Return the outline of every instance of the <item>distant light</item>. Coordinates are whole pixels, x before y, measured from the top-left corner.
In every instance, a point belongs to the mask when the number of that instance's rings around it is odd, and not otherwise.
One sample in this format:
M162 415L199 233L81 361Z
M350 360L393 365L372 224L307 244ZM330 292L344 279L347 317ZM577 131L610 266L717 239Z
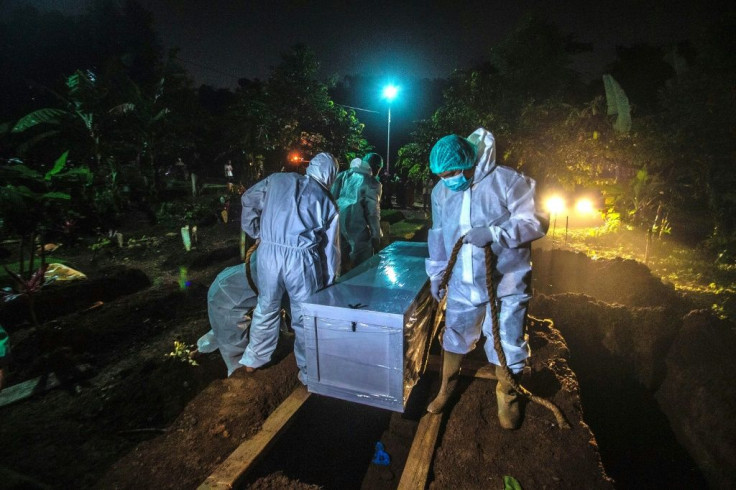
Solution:
M548 198L545 204L547 211L553 214L559 214L563 213L566 209L565 201L562 197L558 196L554 196L549 198Z
M296 163L301 162L302 159L300 154L297 152L291 152L288 158L290 162Z
M397 96L399 88L393 85L389 85L383 88L383 97L387 99L390 103L393 99Z
M586 198L581 198L576 202L575 207L576 212L582 215L593 215L596 211L594 207L593 203L590 199Z

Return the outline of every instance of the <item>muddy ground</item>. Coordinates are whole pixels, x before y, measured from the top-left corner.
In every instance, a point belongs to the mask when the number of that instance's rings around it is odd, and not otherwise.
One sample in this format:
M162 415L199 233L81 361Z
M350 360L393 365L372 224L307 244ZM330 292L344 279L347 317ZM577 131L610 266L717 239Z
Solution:
M197 367L170 355L177 340L191 345L209 329L206 307L207 288L223 268L239 263L238 224L231 222L200 227L197 248L186 253L177 234L162 226L143 230L140 223L122 231L126 237L157 237L141 248L112 247L92 257L88 246L62 247L56 252L88 277L87 286L50 286L40 328L32 327L19 312L5 307L2 322L10 333L14 356L9 382L10 386L53 373L62 381L61 386L0 408L0 488L196 488L241 442L254 435L266 418L298 384L290 337L282 337L272 364L251 374L238 370L229 379L217 352L197 358ZM534 392L557 402L574 427L561 432L550 413L538 405L526 404L524 424L518 431L502 431L495 416L494 381L465 377L443 421L430 478L429 488L503 488L503 475L514 476L524 488L725 488L734 473L732 425L711 422L700 432L682 423L673 428L671 420L692 420L693 405L684 376L671 377L678 360L667 357L674 345L681 351L689 344L682 333L716 327L715 335L733 328L729 325L714 327L708 318L700 320L706 327L683 327L689 303L634 263L595 263L578 255L545 251L535 257L537 298L533 304L529 335L535 353L523 382ZM404 415L313 395L297 415L294 427L246 481L246 488L396 488L418 421L437 386L437 375L430 372L417 384ZM371 465L375 443L381 440L392 458L389 466ZM713 393L715 410L734 409L732 391ZM696 351L687 362L698 363ZM655 395L668 407L663 411Z

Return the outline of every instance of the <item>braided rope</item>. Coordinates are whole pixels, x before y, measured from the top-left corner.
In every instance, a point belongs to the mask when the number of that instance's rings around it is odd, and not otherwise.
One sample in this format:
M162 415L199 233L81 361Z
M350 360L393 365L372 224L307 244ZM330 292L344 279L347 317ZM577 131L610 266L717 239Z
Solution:
M561 411L553 402L535 395L516 381L507 365L507 360L500 341L499 314L492 274L495 267L495 257L492 252L490 244L484 247L485 253L486 283L491 310L493 345L502 369L502 374L506 383L513 387L516 392L534 402L547 408L553 413L560 428L565 429L571 428ZM457 260L457 256L463 244L464 235L454 245L448 264L440 283L440 290L446 288Z
M256 295L258 295L258 290L253 280L251 272L251 257L257 248L260 241L256 241L247 251L245 257L245 266L247 282Z

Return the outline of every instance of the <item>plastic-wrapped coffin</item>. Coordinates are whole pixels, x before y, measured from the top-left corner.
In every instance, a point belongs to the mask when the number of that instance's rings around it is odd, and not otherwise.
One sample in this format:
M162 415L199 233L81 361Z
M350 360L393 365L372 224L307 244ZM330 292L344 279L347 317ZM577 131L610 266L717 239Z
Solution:
M307 361L307 388L311 392L403 413L408 396L424 370L430 345L432 324L436 304L431 298L424 262L428 255L426 243L406 242L394 242L378 254L343 276L337 283L314 294L303 304L304 326Z

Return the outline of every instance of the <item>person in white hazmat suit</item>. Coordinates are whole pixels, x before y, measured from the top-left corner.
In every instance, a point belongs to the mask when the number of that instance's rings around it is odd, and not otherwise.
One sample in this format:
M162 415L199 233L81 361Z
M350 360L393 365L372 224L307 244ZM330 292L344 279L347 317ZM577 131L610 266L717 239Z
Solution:
M269 362L278 342L282 298L286 292L290 300L292 327L295 334L294 349L300 380L306 384L306 359L301 307L301 302L317 290L331 284L339 274L340 260L338 210L329 191L337 173L338 163L330 153L319 153L310 162L306 169L306 176L295 173L281 173L273 174L251 187L242 196L241 227L250 237L259 241L257 252L258 279L256 283L259 293L250 329L250 339L241 362L249 372Z
M332 187L332 194L335 199L339 209L341 245L341 253L344 271L351 269L373 256L380 248L381 235L380 222L380 203L382 187L376 177L383 166L383 159L377 153L368 153L355 167L351 165L351 169L344 179L335 182Z
M511 385L501 380L499 360L493 346L490 303L486 286L485 246L489 244L497 259L496 270L492 271L499 314L501 344L511 372L516 376L521 372L530 353L524 330L528 304L531 297L531 242L545 236L549 223L549 216L537 209L535 198L535 181L508 167L497 165L494 135L480 127L466 139L456 135L445 136L436 143L430 152L430 170L441 178L431 192L432 226L428 233L429 257L426 261L426 271L431 282L431 294L438 301L447 293L445 328L442 342L443 352L442 382L439 393L426 409L433 413L441 412L453 390L463 356L474 348L482 333L486 339L484 346L488 360L495 365L499 380L496 390L500 425L506 429L518 428L521 420L518 396ZM438 289L452 250L459 238L465 236L446 291Z
M336 200L339 193L344 183L348 177L352 174L353 170L361 166L362 162L362 158L354 158L350 163L349 168L343 171L339 172L334 182L331 187L331 192L334 199Z
M245 263L227 268L220 272L208 290L208 313L211 330L197 341L197 352L202 353L207 353L219 350L227 368L229 377L235 370L243 366L240 361L248 344L250 321L249 314L256 305L257 295L249 285L246 275ZM251 276L256 283L257 279L256 251L251 257Z

